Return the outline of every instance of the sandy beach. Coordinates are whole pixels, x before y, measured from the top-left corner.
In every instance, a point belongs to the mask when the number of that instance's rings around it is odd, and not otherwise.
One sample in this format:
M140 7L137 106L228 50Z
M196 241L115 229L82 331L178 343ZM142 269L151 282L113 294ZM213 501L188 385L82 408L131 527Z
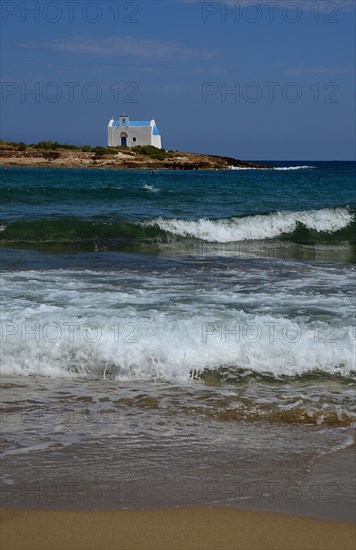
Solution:
M232 509L212 508L199 508L134 511L87 512L75 511L1 510L1 550L98 550L102 549L139 550L180 550L184 549L205 550L286 550L353 550L356 546L356 534L355 525L302 517Z

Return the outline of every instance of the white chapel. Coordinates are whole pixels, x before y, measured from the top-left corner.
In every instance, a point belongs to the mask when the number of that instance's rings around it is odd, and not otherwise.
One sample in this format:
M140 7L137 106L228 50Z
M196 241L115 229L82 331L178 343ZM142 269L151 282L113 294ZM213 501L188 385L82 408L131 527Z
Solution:
M108 127L108 146L125 146L132 147L146 145L151 145L160 149L162 148L161 139L155 120L145 121L131 121L127 115L121 115L116 121L113 117L109 122Z

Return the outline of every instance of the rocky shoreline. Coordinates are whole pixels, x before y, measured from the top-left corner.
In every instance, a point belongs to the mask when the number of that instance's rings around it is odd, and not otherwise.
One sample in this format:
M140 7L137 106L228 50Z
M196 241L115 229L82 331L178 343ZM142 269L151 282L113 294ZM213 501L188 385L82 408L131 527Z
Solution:
M111 148L97 147L87 151L83 151L79 147L73 150L75 146L58 147L52 149L20 144L0 142L0 163L4 168L9 166L63 168L94 168L117 169L148 169L155 170L159 169L182 170L225 170L231 167L252 168L273 168L270 166L257 164L236 159L229 157L172 151L157 150L143 153L144 148Z

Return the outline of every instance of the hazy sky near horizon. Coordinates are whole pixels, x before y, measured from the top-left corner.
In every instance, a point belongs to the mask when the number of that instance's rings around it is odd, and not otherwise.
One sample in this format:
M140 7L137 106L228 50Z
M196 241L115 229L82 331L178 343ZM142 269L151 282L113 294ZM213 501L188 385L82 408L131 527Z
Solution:
M355 0L318 1L314 0L257 0L233 2L161 1L19 1L1 2L1 139L30 143L45 140L82 144L106 145L108 119L125 113L135 120L156 119L164 148L219 154L254 160L355 160Z

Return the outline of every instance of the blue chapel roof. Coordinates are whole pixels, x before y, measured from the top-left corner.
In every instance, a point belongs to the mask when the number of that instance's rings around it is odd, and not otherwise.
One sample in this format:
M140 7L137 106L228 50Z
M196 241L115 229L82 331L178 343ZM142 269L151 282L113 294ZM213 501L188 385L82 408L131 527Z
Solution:
M133 121L129 120L129 124L127 125L134 127L140 127L144 126L146 127L150 126L151 122L152 121ZM117 127L119 126L119 122L118 120L114 120L112 124L113 127Z
M129 126L150 126L151 122L152 121L131 121L130 119L129 124Z
M129 122L128 126L131 127L148 127L151 125L151 121L133 121L129 120ZM153 135L158 136L160 135L159 131L156 125L154 125L153 128ZM112 127L119 127L119 121L117 120L113 120L112 125Z

